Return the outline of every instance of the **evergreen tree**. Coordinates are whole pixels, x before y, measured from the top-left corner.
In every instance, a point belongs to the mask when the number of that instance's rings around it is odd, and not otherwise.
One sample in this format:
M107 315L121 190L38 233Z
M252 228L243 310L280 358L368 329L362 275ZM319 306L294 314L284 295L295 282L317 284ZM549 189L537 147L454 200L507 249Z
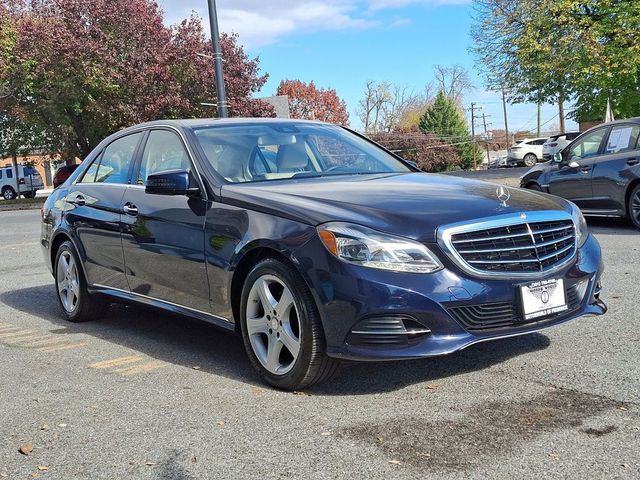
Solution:
M446 96L444 92L440 91L433 102L427 109L421 118L419 123L419 127L422 132L436 134L445 144L453 144L462 160L461 168L471 168L474 164L474 148L469 130L466 124L465 118L454 100ZM480 152L476 151L476 162L480 162L482 158Z

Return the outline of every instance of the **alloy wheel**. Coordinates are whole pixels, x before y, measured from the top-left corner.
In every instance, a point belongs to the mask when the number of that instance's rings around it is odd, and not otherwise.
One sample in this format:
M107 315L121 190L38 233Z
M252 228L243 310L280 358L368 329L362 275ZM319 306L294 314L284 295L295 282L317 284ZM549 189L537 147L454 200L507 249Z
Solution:
M58 291L63 308L69 313L74 312L77 307L80 296L80 287L78 271L76 263L73 257L69 251L63 251L59 257L57 266L56 277Z
M246 308L246 322L247 332L252 349L258 360L266 370L275 375L284 375L292 369L300 352L301 340L301 331L298 310L292 292L283 281L274 275L266 274L259 277L253 284L249 293Z
M636 189L631 200L631 213L637 225L640 225L640 189Z
M5 200L12 200L14 197L14 193L12 189L10 188L6 188L3 192L3 196Z

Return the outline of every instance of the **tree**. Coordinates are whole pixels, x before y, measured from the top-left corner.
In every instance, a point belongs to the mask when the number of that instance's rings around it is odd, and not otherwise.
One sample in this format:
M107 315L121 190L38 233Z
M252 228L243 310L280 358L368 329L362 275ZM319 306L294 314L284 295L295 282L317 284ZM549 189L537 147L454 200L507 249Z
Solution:
M349 125L349 118L345 102L339 98L334 89L327 89L317 88L312 80L309 84L298 80L282 80L277 89L277 95L287 95L289 99L291 118L323 121L341 125Z
M611 98L615 114L626 117L640 114L640 92L638 84L640 73L640 41L636 33L640 30L640 3L621 0L591 0L580 2L573 0L475 0L475 20L472 32L478 64L484 74L487 86L497 91L504 86L511 102L558 102L561 130L564 120L563 101L575 99L577 107L574 115L580 120L602 118L607 99Z
M438 90L443 92L446 96L455 101L458 105L462 106L464 94L473 89L473 84L469 76L469 72L463 67L459 65L448 66L434 65L434 76Z
M387 81L376 83L372 81L367 81L363 98L359 101L358 114L366 133L382 132L390 132L399 127L404 127L408 128L417 125L419 117L432 99L432 85L428 83L422 93L417 93L406 85L392 84Z
M434 101L427 109L420 120L419 127L421 131L427 134L435 134L443 141L455 147L462 160L462 168L471 168L474 164L474 149L475 145L466 124L465 119L454 99L447 97L444 92L440 91L437 95ZM476 161L479 157L479 153L476 150Z
M0 110L7 111L16 106L26 113L31 123L46 125L49 149L69 157L84 157L107 135L129 125L153 119L204 116L212 113L200 103L215 101L216 96L211 62L195 54L209 50L200 18L193 16L174 27L164 27L162 13L155 2L148 0L41 0L37 2L27 2L15 9L11 19L16 39L8 48L0 48L0 64L5 66L0 72L0 84L10 93L9 98L0 99ZM273 115L273 108L262 102L251 100L251 96L266 82L267 75L258 76L258 59L249 59L237 42L238 36L223 36L221 41L230 108L233 115Z
M421 170L428 172L439 172L459 168L462 161L455 148L446 144L432 134L425 134L420 131L417 126L409 129L398 129L392 132L379 132L368 135L372 140L404 158L415 162Z

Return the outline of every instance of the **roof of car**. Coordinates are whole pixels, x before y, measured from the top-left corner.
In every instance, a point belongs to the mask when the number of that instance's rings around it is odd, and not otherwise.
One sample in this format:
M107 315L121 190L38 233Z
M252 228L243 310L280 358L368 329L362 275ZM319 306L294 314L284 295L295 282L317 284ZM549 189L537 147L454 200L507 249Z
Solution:
M182 119L177 119L159 120L142 123L134 127L148 126L150 127L154 126L171 125L189 128L219 125L248 124L281 123L297 123L322 124L329 125L329 123L317 121L296 119L274 118L240 117L235 118L204 118Z

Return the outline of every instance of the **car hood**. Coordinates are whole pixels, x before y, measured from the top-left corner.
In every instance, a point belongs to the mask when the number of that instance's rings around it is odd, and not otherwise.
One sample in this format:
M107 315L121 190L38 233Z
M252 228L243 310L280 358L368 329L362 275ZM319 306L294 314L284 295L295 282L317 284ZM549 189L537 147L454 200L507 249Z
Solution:
M351 222L425 242L435 242L437 228L442 225L500 215L537 210L570 210L568 203L556 197L511 187L504 187L510 194L505 206L497 197L500 185L450 176L420 173L411 174L357 175L282 180L222 186L223 202L315 225L331 221Z

